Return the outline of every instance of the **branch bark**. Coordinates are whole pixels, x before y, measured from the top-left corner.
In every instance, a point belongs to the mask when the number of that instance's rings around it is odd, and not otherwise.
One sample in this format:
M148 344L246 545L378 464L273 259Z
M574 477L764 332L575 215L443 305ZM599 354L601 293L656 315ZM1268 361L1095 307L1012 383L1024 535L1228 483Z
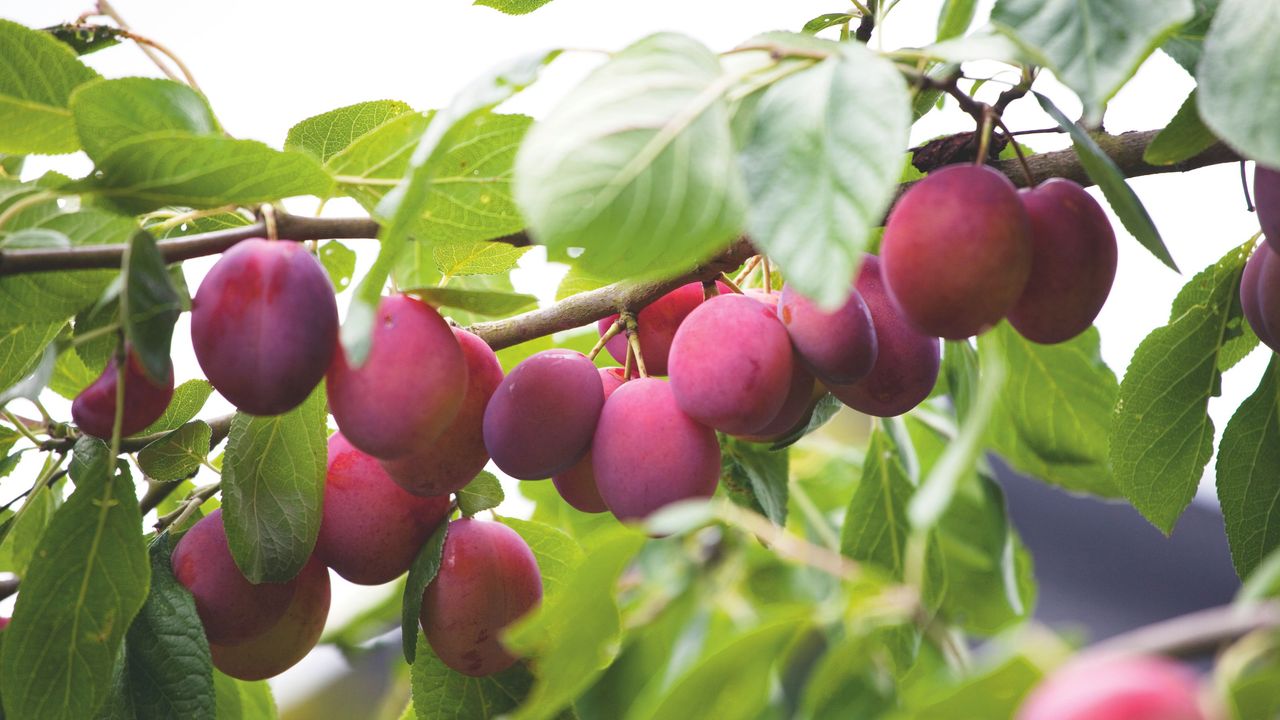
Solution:
M1089 654L1159 654L1175 657L1192 657L1213 653L1223 646L1255 631L1280 627L1280 599L1262 603L1221 606L1207 609L1148 625L1108 639L1087 648Z

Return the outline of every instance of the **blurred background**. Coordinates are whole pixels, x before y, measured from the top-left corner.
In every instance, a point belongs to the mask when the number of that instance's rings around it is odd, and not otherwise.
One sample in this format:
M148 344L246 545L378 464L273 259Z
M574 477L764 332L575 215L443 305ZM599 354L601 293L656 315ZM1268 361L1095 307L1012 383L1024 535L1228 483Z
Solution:
M293 123L342 105L377 99L400 99L420 110L442 107L468 80L502 59L544 47L615 50L658 30L683 32L721 52L764 30L799 30L812 16L849 9L841 0L645 0L557 0L529 16L512 17L460 0L395 0L195 3L170 0L115 0L116 9L135 30L170 47L188 64L228 133L280 147ZM1079 498L1004 471L999 473L1015 521L1035 559L1041 589L1037 615L1057 627L1071 626L1094 638L1231 599L1236 584L1210 479L1169 540L1126 506ZM1166 322L1170 300L1187 278L1257 232L1257 220L1246 209L1237 165L1221 165L1194 172L1137 178L1132 182L1185 275L1164 268L1113 220L1121 245L1115 290L1098 320L1104 360L1121 376L1136 346L1151 329ZM344 654L329 644L271 683L286 718L372 717L369 703L396 683L405 691L397 630L358 652ZM1109 132L1162 128L1174 114L1194 82L1173 62L1158 51L1111 104L1105 120ZM570 52L553 64L537 85L500 109L539 116L604 58L597 52ZM941 0L901 0L871 43L886 49L927 44L933 39ZM399 586L372 588L351 585L334 575L334 601L328 627L333 633L399 604ZM0 16L37 28L71 20L90 9L88 0L0 0ZM1266 363L1257 351L1228 376L1209 410L1219 432L1238 403L1252 391ZM564 271L537 249L525 255L513 279L517 288L550 302ZM159 74L136 47L126 44L85 57L87 63L106 76ZM914 129L912 143L972 128L972 120L953 106L926 116ZM823 442L862 446L866 421L845 410L824 432ZM174 359L177 382L199 376L184 315L175 334ZM79 177L92 166L79 154L27 162L24 179L52 170ZM1055 126L1033 101L1021 101L1010 107L1004 119L1014 131ZM1074 97L1046 73L1036 85L1071 116L1080 112ZM1016 73L1000 65L966 64L968 75L1016 81ZM528 507L513 481L504 477L507 493L502 513L519 517ZM1050 133L1025 138L1037 152L1066 147L1066 139ZM375 255L372 242L353 241L359 278ZM213 258L186 262L187 283L194 291ZM354 201L337 199L324 207L325 216L359 215ZM55 415L68 417L69 403L53 396L46 403ZM232 408L215 396L205 412L217 414ZM314 213L316 202L287 203L294 212ZM22 482L0 489L0 503L18 493ZM1002 87L988 83L978 96L991 101ZM982 25L992 3L983 2L975 26ZM13 477L31 477L35 468L22 466ZM338 299L344 309L349 290ZM11 599L0 610L11 613Z

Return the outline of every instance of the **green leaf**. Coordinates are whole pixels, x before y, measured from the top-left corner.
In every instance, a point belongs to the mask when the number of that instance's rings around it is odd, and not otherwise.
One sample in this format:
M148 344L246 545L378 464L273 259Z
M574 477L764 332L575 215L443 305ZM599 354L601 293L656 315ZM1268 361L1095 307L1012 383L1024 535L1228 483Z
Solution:
M1182 309L1170 323L1151 332L1138 346L1121 383L1111 431L1110 455L1116 484L1123 494L1152 524L1168 534L1193 497L1213 448L1214 426L1206 411L1210 397L1220 393L1219 357L1234 315L1239 315L1238 286L1252 242L1231 251L1224 258L1192 279L1175 300L1175 310Z
M113 667L125 633L147 596L151 572L141 532L141 518L132 482L126 470L109 478L104 470L81 482L53 518L36 551L18 597L11 625L6 630L0 662L6 670L0 676L0 691L8 717L83 720L105 701L111 688Z
M407 288L404 292L413 295L434 306L455 308L479 315L490 317L504 317L537 307L537 298L531 295L487 290L469 289L450 287Z
M32 372L39 364L44 356L46 349L60 333L65 323L25 322L19 324L0 326L0 389L10 388Z
M1088 176L1097 185L1124 226L1134 237L1158 259L1173 270L1179 271L1148 213L1138 197L1129 186L1122 171L1090 135L1075 123L1070 121L1047 97L1039 93L1033 93L1041 106L1060 126L1070 134L1078 157Z
M1261 601L1271 598L1280 597L1280 551L1273 551L1263 559L1249 576L1245 578L1235 600L1236 604L1252 603Z
M15 399L22 398L35 401L47 385L52 376L57 354L57 347L53 344L46 346L31 372L16 383L0 393L0 407Z
M1003 357L1009 375L987 432L988 445L1017 470L1070 491L1117 498L1120 493L1112 477L1109 455L1109 435L1119 388L1114 372L1102 361L1099 332L1093 327L1078 337L1052 346L1028 342L1005 322L978 338L979 347Z
M481 6L485 6L496 9L508 15L520 15L529 13L535 11L552 0L475 0L474 5Z
M209 647L191 594L173 577L170 558L172 550L169 535L165 532L154 540L150 548L151 568L151 586L149 595L127 632L126 661L133 704L138 720L179 718L197 720L215 718L215 691Z
M222 470L223 516L230 548L238 567L251 582L284 582L294 577L310 558L319 529L327 453L326 401L323 383L299 407L278 416L261 417L237 413L231 424Z
M1270 119L1280 114L1280 96L1269 90L1280 84L1280 51L1272 41L1280 32L1280 4L1247 0L1222 0L1206 36L1197 74L1201 118L1212 131L1243 155L1269 167L1280 167L1280 136Z
M807 34L815 34L825 29L846 23L857 18L854 14L846 12L844 13L829 13L817 16L805 23L801 32Z
M73 400L78 394L95 380L100 373L95 373L89 369L74 348L68 348L59 354L54 366L54 373L50 380L49 387L57 394L69 400Z
M445 278L460 276L498 274L507 272L515 268L518 261L532 247L518 247L500 242L477 241L469 243L454 243L439 245L434 248L433 254L435 263Z
M911 121L910 99L905 82L893 64L857 43L821 43L834 53L830 58L772 84L755 105L753 127L741 152L741 165L751 203L746 226L753 241L782 268L790 286L829 310L845 303L873 228L880 225L896 190ZM766 37L785 42L790 36L775 33Z
M59 495L47 485L41 487L26 500L14 518L0 546L0 553L10 560L4 569L21 577L25 575L34 554L45 533L50 521L61 503Z
M1211 21L1221 0L1192 0L1195 10L1194 16L1165 41L1162 49L1189 73L1194 75L1203 50L1204 39L1209 29Z
M0 152L15 153L62 154L76 151L79 146L69 105L71 93L76 87L97 77L96 73L78 60L74 51L48 34L27 28L7 20L0 20L0 56L6 60L0 71Z
M1036 661L1023 654L1017 654L992 667L973 673L961 681L926 686L924 692L915 692L906 702L908 709L906 716L914 720L953 720L958 717L975 718L1012 718L1025 696L1044 678L1044 671Z
M543 586L543 602L553 602L569 584L572 576L579 568L585 557L582 547L564 532L552 526L539 522L499 516L499 521L516 531L531 549L537 562Z
M1200 117L1197 100L1197 93L1193 89L1168 125L1153 139L1144 152L1143 161L1155 165L1172 165L1196 156L1216 143L1218 139L1204 124Z
M181 480L191 476L196 472L210 451L211 430L209 425L201 421L196 421L186 425L151 443L139 452L137 459L140 468L148 478L164 482Z
M95 160L104 157L118 144L154 132L175 131L198 135L212 135L220 132L220 128L205 98L197 91L181 83L163 79L130 77L98 81L82 85L71 95L70 106L81 145L89 156Z
M725 435L721 437L721 481L726 489L732 489L731 497L736 501L745 496L745 505L764 514L776 525L785 526L789 488L789 454L784 451L774 451L764 445L744 441Z
M1249 636L1231 646L1216 659L1214 687L1226 698L1231 720L1249 720L1280 717L1280 646L1273 638Z
M719 720L749 720L759 717L761 709L767 704L773 668L786 646L796 635L805 623L800 617L791 617L764 623L744 633L700 661L676 681L656 705L637 703L627 715L627 720L642 720L668 718L713 717Z
M445 521L440 524L420 550L409 570L404 590L401 615L403 651L407 662L415 665L416 638L420 635L419 622L424 594L427 587L435 578L442 562L444 542L447 536L449 523Z
M910 534L907 505L915 489L900 456L900 452L892 437L881 429L874 428L870 437L860 479L846 511L841 537L841 553L855 560L875 564L885 570L893 579L902 579L905 571L907 542Z
M1039 64L1049 67L1060 80L1080 96L1091 122L1100 119L1106 103L1133 75L1148 56L1194 13L1190 0L999 0L992 11L992 23L1040 59Z
M79 270L15 275L0 278L0 317L19 318L28 321L64 321L95 302L118 273L108 270ZM56 232L68 238L73 246L126 243L138 227L132 219L92 209L51 215L36 222L33 227L43 230Z
M268 683L264 681L248 682L235 679L215 670L213 674L216 697L217 720L275 720L278 716Z
M1274 356L1254 393L1241 404L1223 431L1216 467L1217 489L1235 568L1241 578L1248 577L1264 558L1280 545L1280 394L1280 363Z
M938 19L937 41L940 42L962 36L967 32L974 18L977 4L976 0L944 0Z
M576 264L599 278L646 278L673 275L704 260L729 243L743 228L746 198L729 127L728 108L723 96L729 85L716 56L692 38L670 33L649 36L613 55L608 62L594 71L531 130L516 159L515 195L536 239L554 253L565 253L571 248L584 248Z
M225 205L248 205L296 196L310 195L325 197L331 194L334 182L317 160L307 153L277 151L259 142L216 136L192 136L183 132L168 131L152 133L121 142L97 162L97 173L82 186L84 190L96 193L129 213L140 213L171 205L199 208L210 208Z
M411 676L412 703L418 720L486 720L505 716L517 708L528 693L534 678L523 663L518 663L503 672L484 677L470 677L448 668L434 653L422 634L418 632L416 659L412 664Z
M538 658L541 671L526 701L512 717L518 720L550 718L565 707L598 677L618 653L622 628L616 597L616 586L620 574L644 542L644 536L631 530L615 526L594 535L590 554L569 578L562 590L508 630L504 641L518 653Z
M172 398L164 413L154 422L137 435L148 435L175 430L187 424L197 415L213 392L213 387L206 380L194 379L180 384L175 390Z
M497 477L486 471L482 471L463 488L456 493L458 508L464 516L471 517L483 511L497 507L504 500L504 493Z
M803 427L789 435L774 442L769 448L774 451L781 450L791 446L807 435L817 430L827 423L844 405L830 394L821 396L816 404L807 424Z
M120 313L126 338L150 378L157 382L164 382L173 375L170 348L174 326L181 312L181 301L167 271L165 262L152 235L139 229L134 234L125 252L123 266L124 289L121 293Z
M543 67L559 55L558 49L528 54L505 63L467 84L444 111L435 114L411 154L401 183L377 203L374 213L382 222L380 253L368 273L357 289L342 330L342 342L351 361L358 364L364 361L368 353L375 311L383 286L432 199L435 179L445 177L451 166L447 161L452 151L482 125L482 118L494 107L534 82Z
M289 130L285 143L285 150L304 150L310 152L323 162L327 162L334 156L348 147L359 138L369 133L395 117L412 112L412 108L406 103L392 100L380 100L359 103L338 108L304 120L295 125Z
M356 253L338 241L333 239L320 246L318 252L319 258L331 281L338 292L345 290L351 282L356 267Z

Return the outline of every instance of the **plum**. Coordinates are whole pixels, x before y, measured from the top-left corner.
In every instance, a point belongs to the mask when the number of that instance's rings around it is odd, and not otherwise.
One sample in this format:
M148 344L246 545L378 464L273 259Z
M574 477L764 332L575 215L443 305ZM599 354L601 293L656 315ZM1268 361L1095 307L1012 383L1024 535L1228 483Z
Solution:
M328 460L322 516L315 552L322 562L347 580L357 584L376 585L389 582L407 571L422 546L449 513L449 496L424 497L411 494L396 483L373 457L356 448L339 432L332 435L328 442Z
M1275 329L1280 328L1280 258L1269 243L1263 243L1256 248L1246 263L1241 280L1240 293L1242 309L1246 320L1260 340L1272 350L1280 353L1280 344L1276 340Z
M1008 315L1009 322L1023 336L1037 343L1052 344L1070 340L1090 327L1107 299L1116 273L1117 259L1116 237L1103 208L1078 184L1067 179L1053 178L1032 189L1023 189L1017 192L1030 221L1032 250L1031 271L1023 292Z
M785 327L798 354L807 369L821 381L842 384L852 383L868 374L874 364L877 352L877 341L868 306L855 288L840 309L828 313L785 284L778 302L778 317Z
M792 380L794 363L791 342L784 327L769 307L750 297L734 294L716 296L696 308L679 327L672 344L669 365L672 390L681 410L699 423L730 434L748 434L761 430L779 414Z
M1154 656L1124 656L1092 658L1081 656L1053 673L1034 690L1020 708L1016 720L1205 720L1206 715L1198 704L1197 677L1189 669L1163 658Z
M895 204L886 222L881 248L884 282L903 315L922 333L952 339L968 338L995 326L1011 310L1026 286L1032 263L1031 225L1013 184L999 172L987 166L953 165L934 171L907 190Z
M683 500L712 497L717 486L720 470L720 449L714 431L690 418L679 406L671 383L654 378L643 378L628 382L613 393L605 404L592 445L593 470L600 494L611 511L620 521L643 519L664 506Z
M450 522L438 574L428 586L422 600L420 622L431 648L444 664L456 671L474 677L487 676L509 668L517 660L500 643L500 632L540 604L543 589L540 573L535 557L523 539L507 526L497 523L464 518Z
M1260 225L1266 240L1274 251L1280 252L1280 170L1272 169L1256 163L1254 179L1254 202Z
M668 357L672 341L677 328L688 314L705 300L702 283L694 282L679 287L656 300L640 311L636 317L638 337L647 373L655 375L666 375L668 371ZM606 349L617 362L626 364L627 340L624 334L618 334L605 345ZM620 315L614 314L598 321L597 326L601 337L618 319ZM717 282L719 293L733 292L727 285Z
M240 242L222 256L205 277L192 304L191 333L196 358L210 383L239 410L254 415L277 415L301 404L327 373L338 338L338 317L333 288L322 266L301 243L252 239Z
M172 399L174 384L172 368L166 381L158 384L148 377L136 353L126 346L126 364L121 437L139 432L161 417ZM113 354L100 377L79 393L73 402L71 410L74 423L83 433L107 440L112 436L117 396L118 364Z
M292 601L297 585L297 578L284 583L251 583L236 566L230 551L222 519L220 507L196 522L178 542L171 557L172 567L176 579L193 594L197 610L209 642L230 645L246 641L266 631L282 617Z
M466 365L467 379L461 405L454 420L435 441L416 447L403 457L380 461L393 480L409 492L425 496L447 495L463 488L482 470L490 458L484 444L482 424L486 405L503 378L502 367L492 349L476 335L459 328L452 328Z
M797 361L793 370L792 381L788 389L782 408L772 421L755 433L737 436L753 442L773 442L789 435L803 424L807 423L819 400L827 394L827 390Z
M240 643L232 645L210 643L213 666L227 675L246 681L262 680L280 674L297 663L315 647L324 629L331 600L329 572L317 558L312 557L296 578L297 587L291 602L282 616L267 630Z
M937 338L922 334L903 316L886 291L879 258L868 254L863 261L855 285L868 306L876 333L878 345L877 359L870 373L858 382L847 385L826 385L832 394L847 406L865 414L883 417L900 415L913 408L928 397L936 382L940 366L940 344Z
M366 362L358 368L348 364L344 350L337 348L326 382L330 409L339 428L352 445L373 456L384 459L400 458L437 439L456 417L463 401L467 383L467 362L451 328L432 306L404 294L382 298L378 306L371 348Z
M594 364L581 353L569 350L554 349L538 352L518 364L499 385L486 407L483 419L483 436L485 445L496 465L509 476L524 480L548 478L569 468L587 453L603 403L602 382Z
M590 449L587 454L570 468L552 477L554 485L561 496L569 505L580 511L588 513L600 513L608 510L597 487L592 466L592 454ZM625 382L623 368L600 368L599 373L603 387L603 396L605 403L615 390Z

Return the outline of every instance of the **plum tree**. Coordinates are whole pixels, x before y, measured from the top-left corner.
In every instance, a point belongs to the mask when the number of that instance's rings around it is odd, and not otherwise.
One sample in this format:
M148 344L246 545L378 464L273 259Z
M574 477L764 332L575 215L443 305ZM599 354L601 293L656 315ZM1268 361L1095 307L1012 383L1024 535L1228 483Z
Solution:
M1080 656L1052 674L1024 702L1017 716L1018 720L1205 720L1206 716L1197 701L1198 685L1196 677L1190 670L1171 661L1156 656L1139 656L1104 658Z
M606 512L608 508L599 492L593 470L592 451L588 450L587 454L568 469L552 477L553 484L562 498L571 506L580 511L588 513L599 513ZM625 382L624 368L600 368L599 373L603 388L603 396L606 403L613 392Z
M241 242L224 254L206 275L192 303L191 336L197 360L212 386L241 411L256 415L274 415L288 411L306 399L328 370L337 341L338 319L333 287L320 263L299 243L252 239Z
M885 286L905 317L922 333L953 339L968 338L991 328L1007 315L1025 288L1031 267L1032 249L1028 217L1011 181L989 166L953 165L932 172L905 192L893 207L885 224L881 253Z
M246 641L266 631L283 616L292 601L297 585L296 579L283 583L251 583L238 568L231 554L219 507L193 525L178 542L172 555L172 568L176 579L193 594L197 610L209 642L230 645Z
M730 434L749 434L760 430L779 414L792 381L793 351L787 332L769 307L752 298L736 294L713 297L692 311L677 331L672 344L669 365L672 390L680 408L690 417L705 425Z
M877 353L877 343L870 313L864 300L855 289L845 303L833 312L824 311L788 285L784 285L778 303L778 317L786 328L797 353L808 370L821 381L849 385L871 372Z
M672 384L652 377L629 381L613 393L605 404L592 444L593 471L600 494L613 514L621 520L642 519L668 504L688 499L712 497L718 483L720 468L720 450L714 431L690 418L678 404Z
M496 465L511 477L528 480L548 478L569 468L586 454L603 404L602 384L596 366L580 352L552 349L536 353L520 363L501 382L488 403L483 418L484 443Z
M1018 194L1030 222L1032 251L1030 275L1020 296L1008 315L1010 324L1027 339L1046 344L1062 342L1078 335L1091 326L1109 295L1116 271L1117 249L1115 234L1102 208L1078 183L1055 177L1034 188L1018 190Z
M407 571L419 550L439 524L448 518L449 496L424 497L409 493L391 478L376 459L351 445L339 431L330 436L322 516L315 552L323 563L351 582L368 585L376 585L389 582Z
M656 375L666 375L668 371L668 356L675 333L686 316L705 300L701 283L687 283L662 296L642 309L636 316L638 337L647 372ZM626 363L627 341L625 335L620 333L606 343L605 348L616 361L622 364ZM598 320L597 327L601 337L619 319L618 313ZM727 285L717 282L717 288L720 293L732 292Z
M375 457L390 459L403 456L436 440L455 418L462 403L467 382L467 363L457 340L447 324L434 308L419 300L405 295L392 295L379 301L369 357L361 367L351 367L342 348L337 349L326 379L330 409L337 424L352 445Z
M467 379L461 404L454 419L434 441L414 447L406 456L380 462L394 481L411 493L427 496L446 495L462 488L482 470L489 459L483 436L483 418L487 404L503 378L502 367L492 349L476 335L459 328L452 328L465 360Z
M542 598L542 580L535 557L520 535L500 523L463 518L450 523L444 545L439 572L427 588L422 600L420 623L432 649L445 665L461 673L476 677L491 675L509 668L517 660L500 644L502 631L537 606Z
M290 603L282 616L266 630L242 642L232 645L209 643L213 665L226 675L248 681L262 680L280 674L297 663L315 647L325 627L331 600L331 591L328 571L318 558L312 557L296 577L296 590Z
M139 432L163 415L173 395L174 383L172 369L164 383L157 383L148 377L136 353L126 346L125 355L127 359L124 377L124 392L120 433L122 437ZM104 439L111 439L115 417L119 375L117 360L113 354L100 376L77 395L72 404L72 418L78 428L84 433Z
M1274 328L1280 328L1280 258L1269 243L1263 243L1256 247L1246 263L1241 279L1240 290L1241 305L1246 320L1259 339L1271 349L1280 352L1280 348Z
M1266 240L1273 250L1280 252L1280 170L1269 168L1261 164L1256 164L1254 178L1254 202L1260 225Z
M875 328L878 345L877 359L870 373L858 382L847 385L826 385L833 395L851 408L870 415L889 417L905 413L928 397L936 382L940 366L940 345L938 339L922 334L902 314L886 290L879 258L867 254L863 260L855 285L867 304Z

